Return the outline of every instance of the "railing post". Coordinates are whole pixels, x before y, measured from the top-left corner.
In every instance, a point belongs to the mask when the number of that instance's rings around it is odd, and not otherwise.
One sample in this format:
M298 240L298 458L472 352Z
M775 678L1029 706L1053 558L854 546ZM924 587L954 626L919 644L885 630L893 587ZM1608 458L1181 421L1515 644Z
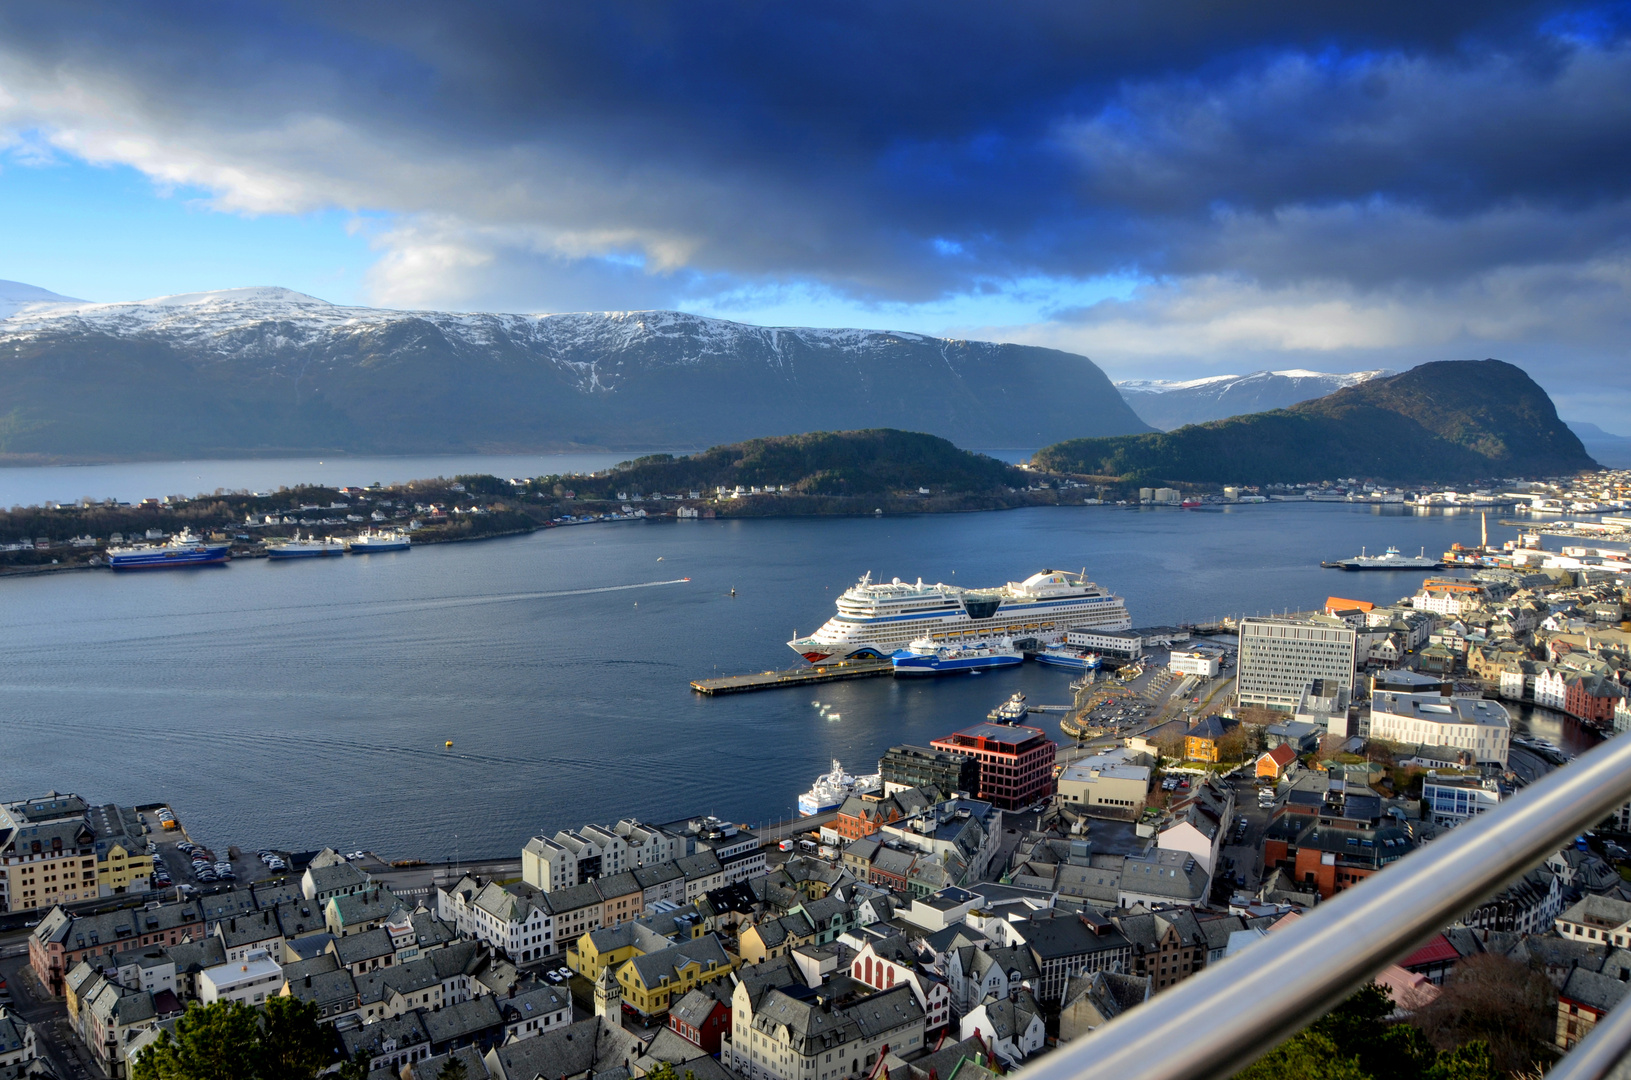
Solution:
M1472 819L1231 959L1213 966L1018 1072L1017 1080L1199 1080L1228 1077L1329 1010L1387 966L1618 807L1631 799L1631 738L1617 738L1603 744L1515 795L1495 810Z

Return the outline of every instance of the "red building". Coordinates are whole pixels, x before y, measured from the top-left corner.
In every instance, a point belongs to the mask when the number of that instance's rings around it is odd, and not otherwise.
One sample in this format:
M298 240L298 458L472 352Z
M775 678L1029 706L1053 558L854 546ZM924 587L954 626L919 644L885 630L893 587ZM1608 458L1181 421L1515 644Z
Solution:
M1566 712L1580 719L1611 724L1616 706L1623 693L1622 689L1610 679L1593 675L1582 675L1572 679L1566 684L1564 708Z
M976 797L1005 810L1015 810L1052 795L1056 789L1054 769L1057 746L1040 728L983 723L930 743L932 748L967 755L979 764L979 790Z
M709 1054L719 1054L723 1032L730 1030L731 1008L711 994L712 987L704 987L691 991L669 1010L669 1026L676 1034Z

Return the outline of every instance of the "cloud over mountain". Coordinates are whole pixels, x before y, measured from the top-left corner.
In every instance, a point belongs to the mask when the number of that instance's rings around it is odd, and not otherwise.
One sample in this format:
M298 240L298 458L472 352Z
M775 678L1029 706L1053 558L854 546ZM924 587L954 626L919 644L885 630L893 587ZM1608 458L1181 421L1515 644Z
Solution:
M1288 367L1395 368L1452 355L1513 357L1562 400L1631 406L1631 382L1620 356L1631 289L1631 52L1623 7L1549 3L1304 5L1268 0L1239 5L898 4L815 9L742 3L592 5L254 4L139 9L103 3L14 5L0 12L0 137L14 152L126 164L234 213L293 214L333 206L379 216L371 288L379 304L555 310L668 306L748 312L795 296L910 315L913 304L963 305L962 331L984 327L983 298L1051 282L1061 297L1085 280L1122 279L1129 287L1090 305L1036 303L1038 314L1001 335L1088 352L1121 376Z

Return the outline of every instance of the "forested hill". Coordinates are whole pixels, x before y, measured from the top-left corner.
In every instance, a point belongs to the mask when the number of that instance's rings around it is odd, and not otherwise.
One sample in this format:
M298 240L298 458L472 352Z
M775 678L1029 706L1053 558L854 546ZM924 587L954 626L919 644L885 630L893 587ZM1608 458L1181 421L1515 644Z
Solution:
M787 487L792 493L831 496L883 494L928 488L934 493L983 493L1027 486L1027 475L1015 467L985 455L966 451L937 436L891 429L869 429L753 439L682 457L664 454L643 457L596 476L569 478L579 497L613 498L618 493L712 492L719 487Z
M1292 407L1189 426L1161 434L1075 439L1045 448L1032 459L1037 468L1059 472L1119 477L1125 480L1206 483L1298 483L1352 476L1404 482L1459 481L1498 477L1556 475L1597 467L1577 436L1559 419L1548 395L1519 368L1494 359L1429 363L1391 377L1374 379Z

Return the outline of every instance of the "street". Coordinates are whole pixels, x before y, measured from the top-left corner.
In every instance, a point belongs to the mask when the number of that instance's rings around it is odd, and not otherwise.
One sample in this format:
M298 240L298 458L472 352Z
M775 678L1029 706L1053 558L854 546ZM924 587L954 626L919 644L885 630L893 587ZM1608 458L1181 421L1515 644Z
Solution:
M51 999L43 990L28 967L27 935L10 935L0 940L0 974L12 996L11 1010L18 1016L35 1027L39 1052L63 1080L106 1080L106 1075L91 1059L90 1053L71 1031L65 1004Z

